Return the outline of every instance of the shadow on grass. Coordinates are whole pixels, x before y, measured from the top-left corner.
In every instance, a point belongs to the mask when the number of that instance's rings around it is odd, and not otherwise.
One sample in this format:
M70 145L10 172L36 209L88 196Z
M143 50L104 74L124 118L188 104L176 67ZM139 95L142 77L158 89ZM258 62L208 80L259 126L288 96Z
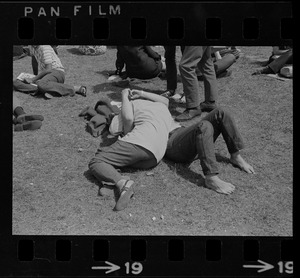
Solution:
M115 87L109 82L105 82L105 83L98 84L93 86L93 92L94 94L98 94L104 92L106 92L114 90Z
M174 171L175 168L175 173L180 176L184 179L198 186L204 186L204 179L200 174L196 173L189 168L189 165L192 163L176 163L172 161L165 158L164 157L164 161L170 169L172 171Z
M116 72L112 70L104 70L102 71L96 71L96 73L105 77L106 78L110 77L109 76L114 74Z
M86 170L83 174L88 181L98 186L99 187L103 186L102 185L102 183L97 180L94 176L90 170Z
M201 175L197 173L196 173L189 168L190 165L193 161L189 163L176 163L172 161L165 158L164 157L163 161L167 164L171 171L174 171L175 168L175 173L188 181L197 185L198 186L205 186L205 178ZM216 157L217 162L221 162L229 164L231 164L230 159L219 154L217 152Z

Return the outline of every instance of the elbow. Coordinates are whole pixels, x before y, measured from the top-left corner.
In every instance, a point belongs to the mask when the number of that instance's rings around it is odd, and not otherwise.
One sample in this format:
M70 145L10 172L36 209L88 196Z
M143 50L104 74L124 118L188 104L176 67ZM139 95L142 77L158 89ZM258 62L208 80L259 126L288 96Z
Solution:
M133 128L133 120L131 119L124 119L123 117L123 130L124 134L126 134L132 130Z
M168 108L169 104L169 99L164 97L163 96L164 100L163 98L163 102Z

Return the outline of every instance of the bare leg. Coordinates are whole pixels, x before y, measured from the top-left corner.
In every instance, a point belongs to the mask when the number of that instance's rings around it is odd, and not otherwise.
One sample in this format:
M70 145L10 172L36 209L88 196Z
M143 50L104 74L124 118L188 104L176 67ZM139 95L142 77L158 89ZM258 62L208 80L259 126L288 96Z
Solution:
M213 175L206 175L205 178L205 186L219 193L226 194L230 194L235 190L235 186L232 184L224 181L219 178L216 174L211 174Z
M230 161L233 164L237 166L246 172L249 173L255 174L253 167L244 160L240 154L240 152L238 151L236 152L231 154Z

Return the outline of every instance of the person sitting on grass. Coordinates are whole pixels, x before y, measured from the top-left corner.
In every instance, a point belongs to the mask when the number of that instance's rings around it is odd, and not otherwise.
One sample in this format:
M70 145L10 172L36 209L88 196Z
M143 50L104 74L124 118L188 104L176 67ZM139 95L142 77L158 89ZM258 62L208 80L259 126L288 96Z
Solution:
M220 108L217 108L211 112L202 120L190 127L184 127L174 121L167 107L169 102L167 98L151 93L138 90L132 90L126 89L122 91L122 113L112 119L109 131L113 134L125 134L125 137L119 137L117 141L113 145L99 149L94 157L89 164L89 167L94 176L100 181L111 182L115 184L121 193L114 210L120 210L125 208L133 194L133 181L123 180L121 174L113 167L123 167L127 166L145 169L153 167L157 165L163 156L175 162L185 163L194 160L198 154L205 177L205 185L209 188L224 194L229 194L233 192L235 187L230 183L222 181L218 176L218 168L214 152L214 142L221 133L224 138L231 156L229 161L248 173L254 173L253 167L246 162L241 156L240 151L243 147L243 142L232 117L226 112Z
M75 86L69 85L64 83L65 79L65 70L60 60L56 54L53 48L49 45L29 45L30 55L35 57L39 67L39 74L32 78L26 78L23 82L17 79L13 83L14 89L23 92L42 92L46 98L52 98L53 95L64 96L68 95L73 96L77 93L86 96L87 90L85 86ZM32 84L36 84L38 86L33 86Z
M13 115L14 131L18 131L33 130L39 129L42 125L42 120L43 122L44 118L42 115L34 114L26 114L24 110L19 99L14 95L13 96Z
M151 79L156 77L160 74L162 70L165 70L165 64L162 60L162 57L149 46L117 46L116 70L115 74L123 76L122 71L125 65L126 72L124 77L143 79Z
M262 68L255 71L252 75L271 74L275 74L280 73L282 68L286 65L289 64L293 64L293 49L291 48L289 48L284 51L279 52L279 50L276 50L281 54L279 55L274 55L269 58L269 62L268 65ZM273 53L277 53L274 49L278 49L274 47L273 50ZM273 58L271 57L276 56Z

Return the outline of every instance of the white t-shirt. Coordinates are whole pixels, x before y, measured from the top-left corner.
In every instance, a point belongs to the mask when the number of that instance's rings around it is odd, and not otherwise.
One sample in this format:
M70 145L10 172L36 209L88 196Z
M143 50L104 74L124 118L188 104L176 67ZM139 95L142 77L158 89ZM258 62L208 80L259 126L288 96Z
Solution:
M174 121L166 105L162 103L158 102L154 102L147 100L143 100L139 99L131 101L133 108L134 121L133 122L134 126L132 130L123 137L119 137L119 141L120 140L141 146L153 153L156 158L158 163L162 159L164 155L166 150L169 133L176 128L180 127L180 125Z

